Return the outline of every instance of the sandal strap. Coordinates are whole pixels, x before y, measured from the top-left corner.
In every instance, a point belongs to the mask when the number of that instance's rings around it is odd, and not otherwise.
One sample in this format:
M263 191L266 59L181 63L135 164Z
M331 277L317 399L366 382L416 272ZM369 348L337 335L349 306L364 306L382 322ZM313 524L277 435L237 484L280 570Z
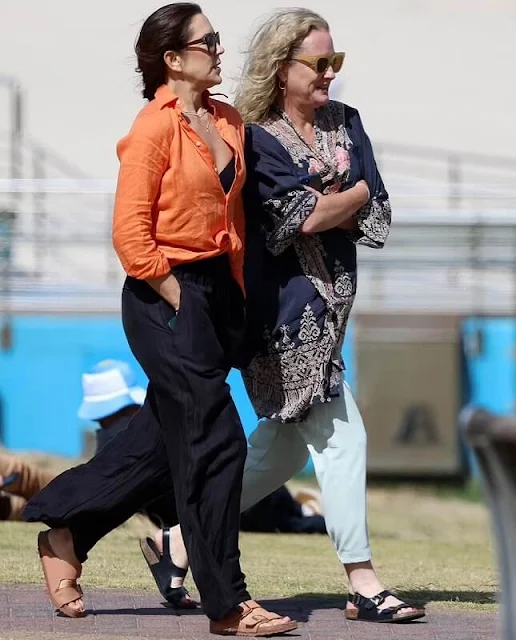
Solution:
M390 590L385 590L369 598L364 596L357 592L353 596L351 602L360 609L362 609L369 613L376 609L377 616L387 616L392 615L405 608L414 609L417 608L403 601L400 604L380 609L379 608L385 601L388 596L396 597Z
M169 558L171 558L170 544L170 528L168 527L164 527L162 531L162 539L163 551L163 555Z
M270 612L265 609L257 603L253 601L249 604L249 601L242 603L239 617L242 621L246 618L250 616L259 624L273 620L277 619L281 619L281 616L272 612Z
M294 620L284 624L272 624L273 621L280 620L282 617L265 609L260 605L254 601L246 601L234 608L235 615L223 620L210 622L210 629L211 633L229 636L239 635L252 636L270 636L282 634L297 628L297 624Z
M83 591L79 584L74 579L62 579L58 588L53 594L54 600L58 606L60 608L83 597Z
M411 605L403 601L401 601L399 605L393 606L382 610L381 612L387 611L390 612L395 613L402 609L407 608L416 608ZM388 590L384 590L378 594L382 599L382 604L387 597L397 597L392 591Z
M392 593L385 591L383 591L369 598L364 596L357 592L353 595L352 602L355 606L369 610L376 609L384 603L386 598Z
M409 609L413 609L417 608L405 602L401 602L400 604L394 607L390 607L393 613L396 613L402 609L408 608Z
M189 570L176 566L172 559L170 544L170 527L164 527L162 531L163 549L163 557L169 559L171 566L171 577L185 578Z

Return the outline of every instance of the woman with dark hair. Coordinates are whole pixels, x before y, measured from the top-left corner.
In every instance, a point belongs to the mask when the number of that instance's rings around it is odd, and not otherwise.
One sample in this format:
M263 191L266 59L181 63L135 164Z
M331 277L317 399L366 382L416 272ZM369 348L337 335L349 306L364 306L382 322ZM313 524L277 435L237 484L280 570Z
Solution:
M77 618L85 613L78 581L83 563L98 540L127 519L144 504L168 490L172 476L177 511L192 570L212 632L225 635L270 636L297 628L297 623L262 609L248 594L239 559L239 506L247 441L225 380L240 347L244 320L243 271L243 214L241 191L245 178L242 120L233 108L210 97L209 89L221 82L220 57L224 52L218 35L197 4L175 2L156 11L145 21L135 48L148 104L137 116L129 134L118 144L120 167L114 212L113 241L127 275L122 294L122 318L128 342L150 381L145 403L126 430L115 437L90 462L62 474L30 501L24 513L27 520L45 522L52 530L39 534L38 547L51 601L66 615Z

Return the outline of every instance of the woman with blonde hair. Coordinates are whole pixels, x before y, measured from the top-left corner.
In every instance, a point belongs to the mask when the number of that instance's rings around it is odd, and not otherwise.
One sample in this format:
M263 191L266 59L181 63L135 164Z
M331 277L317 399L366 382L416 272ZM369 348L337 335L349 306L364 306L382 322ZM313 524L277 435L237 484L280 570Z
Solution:
M426 611L401 601L382 586L373 569L366 522L366 435L361 416L343 376L342 342L355 294L357 273L356 244L382 249L388 235L391 219L391 205L374 160L372 148L356 109L329 99L329 87L343 64L345 53L335 52L329 26L323 18L307 9L285 9L277 12L259 28L252 40L235 104L246 124L247 183L244 192L246 211L246 242L245 273L247 300L249 359L243 371L247 392L261 421L252 435L244 475L242 510L250 507L303 468L310 452L321 489L328 531L349 579L352 595L346 607L346 618L382 622L399 622L423 617Z

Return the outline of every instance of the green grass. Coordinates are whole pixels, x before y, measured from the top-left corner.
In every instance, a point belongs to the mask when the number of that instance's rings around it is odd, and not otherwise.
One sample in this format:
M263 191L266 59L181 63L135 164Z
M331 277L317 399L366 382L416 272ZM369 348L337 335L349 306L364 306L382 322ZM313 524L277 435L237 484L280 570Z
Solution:
M418 492L423 496L436 496L442 498L454 499L475 503L483 503L485 498L483 490L479 482L475 479L470 479L465 482L456 480L445 482L441 482L429 480L427 481L423 480L418 483ZM373 481L369 483L373 487L396 489L403 489L407 483L405 483L382 480L377 482Z
M388 587L396 589L407 598L440 606L485 610L494 610L496 603L497 580L491 546L489 522L484 505L455 497L417 489L374 487L369 494L369 524L375 564L380 577ZM252 596L293 597L314 594L342 597L346 592L344 574L327 536L241 534L242 561ZM154 584L136 542L147 526L143 519L135 518L99 543L86 564L81 582L84 588L96 586L155 590ZM20 523L0 523L0 583L42 583L35 543L39 526Z

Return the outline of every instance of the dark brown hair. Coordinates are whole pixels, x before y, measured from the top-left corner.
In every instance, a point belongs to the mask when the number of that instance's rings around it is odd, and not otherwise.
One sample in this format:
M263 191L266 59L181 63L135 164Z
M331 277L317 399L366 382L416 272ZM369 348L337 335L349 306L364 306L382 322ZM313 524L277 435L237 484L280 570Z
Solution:
M157 10L146 19L142 27L135 46L138 66L136 70L142 75L143 89L142 94L145 99L152 100L158 87L165 83L167 79L166 65L164 61L164 55L166 51L179 51L185 48L188 41L190 24L193 17L198 14L202 13L200 6L193 3L179 2L166 5Z

